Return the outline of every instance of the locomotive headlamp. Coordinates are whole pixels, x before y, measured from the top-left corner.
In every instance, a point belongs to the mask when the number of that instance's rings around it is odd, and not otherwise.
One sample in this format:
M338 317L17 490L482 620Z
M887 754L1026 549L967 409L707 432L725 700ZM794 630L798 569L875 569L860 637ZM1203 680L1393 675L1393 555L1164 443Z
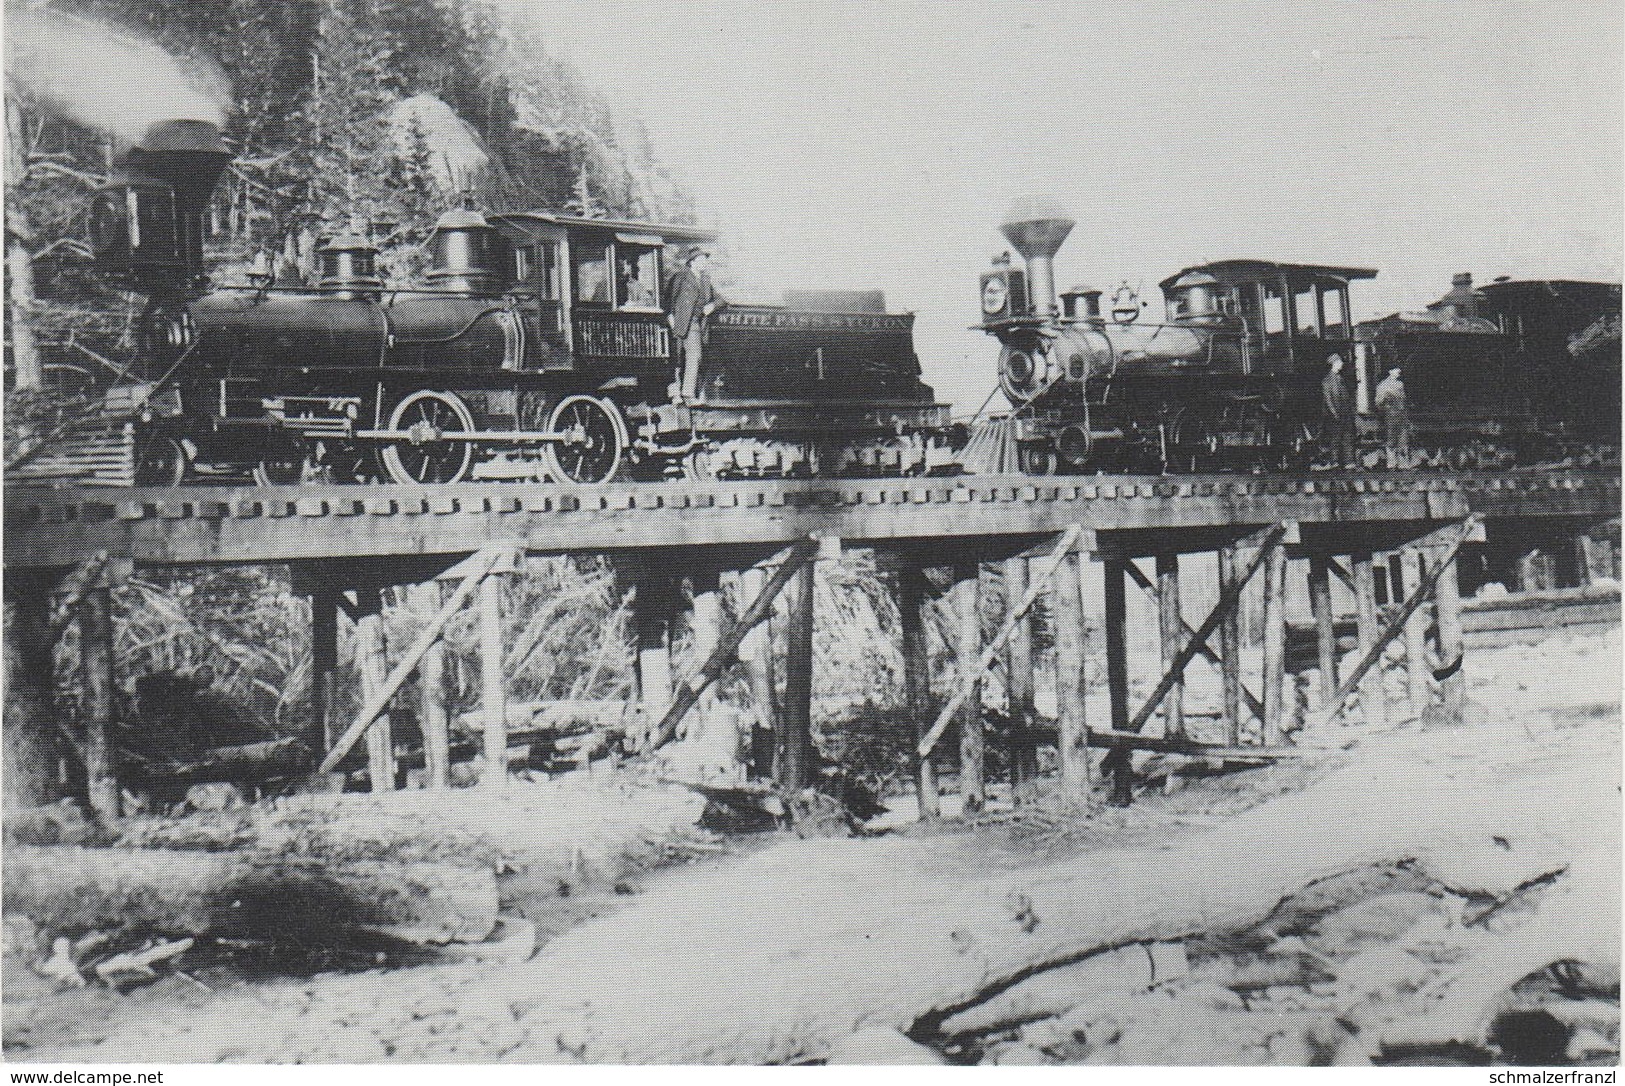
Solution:
M1007 282L1003 276L995 275L989 277L984 281L982 293L982 309L984 314L990 316L1002 314L1006 307L1009 295Z
M1031 385L1035 370L1032 356L1024 350L1012 349L1007 354L1005 364L1006 372L1013 387L1027 387Z

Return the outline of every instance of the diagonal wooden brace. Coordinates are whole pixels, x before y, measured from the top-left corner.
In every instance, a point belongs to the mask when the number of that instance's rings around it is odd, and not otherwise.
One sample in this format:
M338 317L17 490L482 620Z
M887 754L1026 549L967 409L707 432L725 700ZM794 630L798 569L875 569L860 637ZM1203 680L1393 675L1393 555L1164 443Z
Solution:
M1185 645L1171 663L1147 701L1122 730L1138 732L1161 703L1187 666L1218 628L1226 613L1237 605L1245 586L1263 565L1271 551L1287 533L1287 525L1276 524L1257 537L1259 549L1240 576L1222 592L1217 604L1193 635L1187 638Z
M504 554L502 550L492 548L478 552L465 567L466 577L431 621L422 631L373 696L367 700L353 721L335 743L318 768L317 773L327 773L332 771L384 710L405 680L431 646L440 636L449 620L462 608L479 584Z
M723 637L699 670L679 685L676 698L648 740L646 751L652 751L674 738L681 720L697 703L701 694L733 662L746 635L769 616L774 601L801 568L818 555L821 542L810 540L796 544L782 553L782 560L755 599Z
M1188 621L1181 619L1184 635L1197 640L1197 653L1216 667L1222 668L1222 659L1210 646L1210 638L1200 638L1195 627L1191 626ZM1144 590L1153 601L1160 601L1160 594L1157 588L1132 559L1125 563L1125 568L1131 579ZM1243 684L1239 689L1242 697L1253 715L1259 719L1263 720L1263 707L1261 701Z
M955 714L969 696L977 680L990 668L1012 636L1018 622L1054 578L1066 555L1071 552L1082 533L1081 525L1071 525L1064 531L1050 554L1047 567L1030 584L1025 595L1015 608L1010 609L996 635L983 652L975 667L958 678L955 691L942 708L932 727L918 744L917 753L922 758L928 757Z
M1345 701L1368 671L1380 660L1387 645L1403 630L1407 620L1414 614L1434 588L1443 572L1449 568L1461 546L1482 532L1482 523L1475 513L1442 535L1434 533L1430 538L1447 547L1439 561L1429 563L1428 571L1397 613L1391 616L1372 646L1335 692L1313 722L1317 726L1324 726L1341 715Z

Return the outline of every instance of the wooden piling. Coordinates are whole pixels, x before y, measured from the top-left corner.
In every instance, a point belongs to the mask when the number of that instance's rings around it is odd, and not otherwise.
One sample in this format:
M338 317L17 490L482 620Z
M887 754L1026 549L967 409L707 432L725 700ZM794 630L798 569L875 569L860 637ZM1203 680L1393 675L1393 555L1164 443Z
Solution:
M637 672L640 709L645 728L651 730L665 715L673 701L673 677L670 650L670 637L676 596L672 579L664 570L652 568L653 562L639 563L633 602L633 622L637 646Z
M1165 670L1170 667L1184 646L1186 635L1180 604L1179 556L1176 552L1156 556L1157 590L1162 665ZM1185 736L1183 705L1184 683L1182 677L1172 685L1163 702L1165 735L1176 738Z
M69 750L76 764L82 756L82 747L62 731L54 704L55 687L49 597L59 579L55 571L7 570L4 581L4 677L0 684L5 700L0 725L4 733L4 753L0 757L0 803L6 811L44 805L61 797L61 765Z
M1090 771L1085 693L1085 616L1082 603L1080 559L1076 553L1064 556L1055 574L1051 611L1053 618L1058 727L1057 744L1061 795L1074 805L1087 807L1090 797Z
M693 674L713 655L722 635L722 604L718 571L709 568L697 571L691 575L692 597L689 620L690 636L688 663L683 668L683 674ZM715 693L709 687L699 698L688 720L689 734L702 734L711 722L715 709Z
M1129 731L1126 620L1126 559L1108 558L1103 564L1103 630L1106 643L1107 676L1112 731ZM1112 804L1125 806L1132 801L1132 749L1125 744L1113 748L1101 765L1113 775Z
M480 652L481 704L484 725L483 744L483 765L480 780L481 787L496 790L505 789L507 780L507 721L501 607L501 579L496 575L487 573L478 584L477 605Z
M337 645L339 587L332 584L319 584L310 595L312 631L311 719L308 740L317 757L331 746L336 735Z
M1225 742L1230 745L1238 744L1242 724L1240 604L1239 599L1237 605L1227 611L1220 624L1220 652ZM1234 584L1237 576L1236 549L1232 546L1223 546L1218 552L1219 589L1222 594Z
M1317 553L1310 556L1309 582L1311 607L1316 627L1317 659L1320 676L1320 703L1324 706L1338 687L1335 621L1332 605L1329 557Z
M751 773L758 776L771 772L771 752L759 753L754 740L761 736L772 736L776 730L776 716L770 622L765 621L748 632L741 644L739 656L756 712L757 726L751 746ZM745 608L760 595L766 580L766 570L753 566L739 572L739 589L740 607Z
M917 740L926 737L932 722L930 668L924 611L927 604L925 573L913 556L904 556L898 568L898 602L908 710L915 726ZM930 754L919 757L916 775L921 820L933 819L940 815L940 799L934 764Z
M446 696L445 677L447 653L443 639L437 639L425 652L418 666L420 701L420 727L422 732L425 762L425 784L428 789L442 789L449 786L449 719ZM414 611L431 619L442 606L441 591L437 581L412 586L409 595Z
M796 572L788 591L787 650L785 696L775 770L777 783L784 791L796 791L806 786L811 780L813 747L811 736L811 718L815 577L816 563L808 561Z
M1426 640L1427 618L1423 610L1417 609L1404 625L1404 638L1406 649L1408 683L1412 712L1419 718L1431 703L1431 691L1429 681L1429 667L1426 656ZM1423 557L1416 549L1408 548L1401 553L1403 576L1403 594L1412 591L1425 575Z
M1354 592L1356 597L1358 643L1360 655L1365 656L1376 643L1379 631L1373 558L1370 553L1363 552L1352 555ZM1368 725L1381 725L1387 722L1387 700L1382 670L1380 663L1361 687L1360 698L1363 714Z
M359 676L363 702L370 702L384 687L388 673L387 650L379 590L372 588L358 589L358 618L356 624L356 664ZM376 792L393 791L395 778L392 729L388 712L380 712L365 733L368 756L370 790Z
M116 821L121 813L116 757L111 734L115 721L116 707L113 662L111 593L105 584L97 584L85 592L80 611L80 650L86 700L85 762L88 803L98 821L109 823Z
M981 649L979 562L961 561L955 565L955 579L950 598L956 621L955 648L957 687L964 687L963 677L973 674L977 670ZM985 741L981 699L981 685L979 681L970 684L959 713L960 751L960 789L964 814L977 814L985 805Z
M1283 735L1284 701L1284 675L1286 620L1285 596L1287 557L1284 546L1277 544L1269 550L1264 586L1263 637L1263 662L1264 704L1263 743L1269 746L1279 745Z
M1034 673L1030 612L1018 618L1005 650L1006 686L1011 742L1012 791L1016 801L1020 802L1022 790L1037 778L1034 696ZM1016 556L1005 560L1002 567L1006 610L1017 608L1027 591L1029 569L1026 557Z
M1440 689L1446 713L1459 715L1465 703L1466 680L1464 668L1458 560L1452 556L1443 567L1435 586L1435 608L1441 673Z

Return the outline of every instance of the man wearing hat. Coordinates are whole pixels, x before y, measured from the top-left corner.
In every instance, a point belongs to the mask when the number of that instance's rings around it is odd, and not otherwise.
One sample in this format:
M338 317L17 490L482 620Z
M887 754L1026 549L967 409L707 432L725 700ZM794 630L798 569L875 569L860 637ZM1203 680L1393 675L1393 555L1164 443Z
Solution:
M709 253L704 247L695 244L681 254L680 262L667 281L665 293L668 323L680 347L681 367L675 399L679 403L697 400L701 358L705 333L705 322L722 302L707 273Z

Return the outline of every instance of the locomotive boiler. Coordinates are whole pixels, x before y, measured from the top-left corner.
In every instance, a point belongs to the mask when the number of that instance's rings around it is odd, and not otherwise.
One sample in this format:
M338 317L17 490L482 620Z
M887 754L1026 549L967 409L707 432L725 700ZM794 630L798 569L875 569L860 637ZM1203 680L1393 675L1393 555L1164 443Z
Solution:
M383 281L372 244L357 234L339 234L320 246L315 283L280 282L266 269L241 285L212 285L202 255L208 200L231 155L214 126L193 120L157 124L127 156L91 209L92 242L98 264L150 299L141 324L140 360L106 402L131 447L129 475L137 484L170 485L193 479L254 477L262 484L384 480L402 483L545 479L588 486L619 477L746 477L917 474L951 462L950 412L921 381L910 315L835 307L727 306L711 319L698 398L677 403L669 393L678 359L661 296L675 248L710 241L714 234L689 226L573 217L538 211L486 216L468 207L443 214L430 237L431 268L421 283L403 288Z
M1074 222L1053 205L1031 201L1016 204L1000 229L1025 264L1017 267L1006 255L981 277L981 329L999 339L998 382L1012 409L1006 420L1020 469L1033 474L1113 470L1154 472L1249 467L1307 468L1321 447L1321 384L1337 356L1352 364L1355 346L1348 299L1349 283L1376 276L1372 269L1235 260L1188 268L1160 283L1168 319L1157 324L1142 319L1143 304L1128 287L1118 289L1103 312L1102 291L1079 287L1057 295L1052 260L1072 230Z

